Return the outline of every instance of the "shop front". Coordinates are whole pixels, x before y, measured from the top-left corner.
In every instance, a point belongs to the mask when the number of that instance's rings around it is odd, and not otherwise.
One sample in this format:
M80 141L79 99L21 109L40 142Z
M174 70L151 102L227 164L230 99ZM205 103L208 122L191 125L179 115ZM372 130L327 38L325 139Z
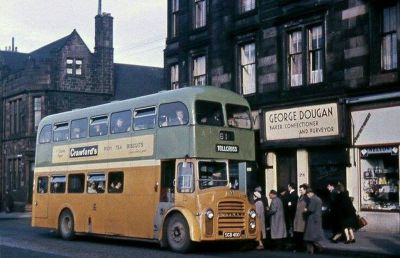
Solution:
M265 155L265 168L266 187L267 191L274 189L282 189L287 187L288 183L294 183L298 186L305 183L310 185L324 201L328 201L329 196L326 189L327 182L341 182L346 185L346 172L348 164L348 158L347 149L348 143L345 136L346 128L344 106L335 102L313 105L309 105L290 107L282 109L268 110L263 111L263 123L261 142L262 149Z
M400 233L399 176L399 171L400 119L400 106L378 107L365 106L367 107L354 107L351 112L352 127L353 159L353 169L358 176L356 179L359 184L358 189L353 189L359 193L359 198L358 202L360 211L367 219L369 223L366 229L372 231Z

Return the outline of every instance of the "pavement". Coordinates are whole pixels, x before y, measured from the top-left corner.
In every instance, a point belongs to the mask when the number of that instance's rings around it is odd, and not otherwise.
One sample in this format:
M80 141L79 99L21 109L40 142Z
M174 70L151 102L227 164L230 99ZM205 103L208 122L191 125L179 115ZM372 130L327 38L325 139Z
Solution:
M376 232L362 231L356 231L355 233L356 243L346 244L343 242L335 243L329 242L328 237L320 243L324 247L323 254L333 254L348 257L400 257L400 234ZM16 219L31 218L31 212L14 212L10 213L0 212L0 220L5 219Z

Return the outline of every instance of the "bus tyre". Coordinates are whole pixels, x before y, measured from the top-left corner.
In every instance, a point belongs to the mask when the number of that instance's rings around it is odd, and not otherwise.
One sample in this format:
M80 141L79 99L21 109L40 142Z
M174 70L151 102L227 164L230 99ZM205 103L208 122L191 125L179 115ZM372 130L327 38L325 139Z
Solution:
M175 214L168 220L167 231L167 241L169 246L172 250L180 253L184 253L188 252L191 248L192 246L192 242L190 238L189 228L186 219L180 214Z
M67 209L62 212L59 218L59 223L58 230L60 234L61 237L65 240L70 240L74 239L75 235L74 228L74 221L73 216L70 210Z

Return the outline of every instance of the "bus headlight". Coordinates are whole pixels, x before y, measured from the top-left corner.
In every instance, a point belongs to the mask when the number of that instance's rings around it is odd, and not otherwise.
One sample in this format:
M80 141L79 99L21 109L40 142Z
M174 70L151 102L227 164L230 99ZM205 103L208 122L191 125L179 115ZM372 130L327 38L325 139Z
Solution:
M214 213L212 209L208 209L206 212L206 217L211 220L212 218L213 220L214 214Z
M255 210L251 209L249 212L250 219L251 217L252 219L256 218L256 214L257 215Z
M255 221L251 221L249 224L251 230L254 230L256 227L256 222Z

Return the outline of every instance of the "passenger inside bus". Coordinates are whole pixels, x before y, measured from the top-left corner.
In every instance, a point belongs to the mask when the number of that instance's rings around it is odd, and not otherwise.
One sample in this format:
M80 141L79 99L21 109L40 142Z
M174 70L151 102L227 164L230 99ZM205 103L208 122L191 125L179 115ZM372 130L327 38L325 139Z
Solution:
M171 121L170 125L183 125L187 123L187 119L184 114L184 111L180 110L176 110L175 112L175 116Z
M89 182L89 186L87 190L88 193L97 193L96 187L96 183L92 181L93 182Z
M111 133L120 133L130 131L130 127L121 117L117 119L115 124L112 127Z
M106 135L107 133L107 125L104 123L100 124L97 124L93 125L93 129L91 129L91 135L89 136L99 136Z
M215 111L212 115L208 115L201 118L201 124L208 125L218 126L222 126L223 125L223 121L221 112L219 111Z
M116 180L112 182L110 186L109 192L122 192L122 186L123 186L121 181L118 181Z
M80 129L79 127L75 127L74 129L73 127L72 139L77 139L81 138Z

